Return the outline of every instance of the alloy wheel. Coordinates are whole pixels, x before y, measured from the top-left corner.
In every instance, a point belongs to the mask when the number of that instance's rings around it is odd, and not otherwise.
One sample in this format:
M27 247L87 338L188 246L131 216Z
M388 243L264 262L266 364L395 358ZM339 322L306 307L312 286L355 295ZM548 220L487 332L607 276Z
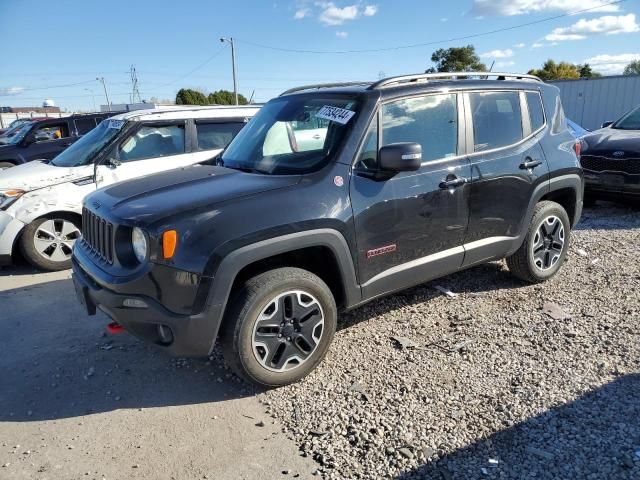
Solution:
M565 242L565 232L564 227L560 219L556 216L549 216L543 220L536 231L532 247L532 254L534 262L537 268L544 271L554 267L560 258L564 248Z
M38 226L33 238L35 250L43 257L48 260L54 262L63 262L69 260L71 257L73 246L81 234L77 226L71 221L63 219L49 219Z
M324 321L324 313L318 300L310 293L300 290L292 290L281 294L270 300L262 310L254 325L252 340L252 350L257 361L265 368L272 371L280 372L294 369L298 367L311 357L319 345L323 333Z

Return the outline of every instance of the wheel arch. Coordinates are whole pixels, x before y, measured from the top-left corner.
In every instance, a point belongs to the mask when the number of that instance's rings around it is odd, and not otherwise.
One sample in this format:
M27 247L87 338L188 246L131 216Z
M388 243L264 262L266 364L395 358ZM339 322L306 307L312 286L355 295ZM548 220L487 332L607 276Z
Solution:
M268 270L285 266L302 268L316 274L326 282L340 307L345 308L358 304L361 299L360 287L357 282L355 268L349 247L343 235L338 231L331 229L318 229L285 235L250 244L233 251L223 258L206 288L208 296L205 307L218 306L221 312L225 312L234 289L247 279Z

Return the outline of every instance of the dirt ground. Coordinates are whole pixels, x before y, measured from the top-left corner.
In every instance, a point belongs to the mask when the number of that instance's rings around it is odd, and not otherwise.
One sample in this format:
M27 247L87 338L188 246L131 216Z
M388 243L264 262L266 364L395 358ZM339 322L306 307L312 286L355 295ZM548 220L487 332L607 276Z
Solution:
M175 360L128 335L102 336L107 320L103 315L88 317L81 310L74 296L69 272L37 273L25 267L0 270L0 318L4 333L0 338L0 479L229 479L312 478L317 466L311 459L300 457L296 445L284 436L249 389L232 377L220 360Z

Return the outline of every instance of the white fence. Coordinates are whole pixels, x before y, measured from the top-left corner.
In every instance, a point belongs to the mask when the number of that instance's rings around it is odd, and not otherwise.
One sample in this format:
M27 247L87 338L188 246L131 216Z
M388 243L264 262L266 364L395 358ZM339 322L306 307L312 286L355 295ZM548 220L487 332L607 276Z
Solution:
M30 112L28 113L0 113L0 128L7 128L10 123L17 119L39 117L59 118L68 116L73 114L69 112L59 113L44 113Z

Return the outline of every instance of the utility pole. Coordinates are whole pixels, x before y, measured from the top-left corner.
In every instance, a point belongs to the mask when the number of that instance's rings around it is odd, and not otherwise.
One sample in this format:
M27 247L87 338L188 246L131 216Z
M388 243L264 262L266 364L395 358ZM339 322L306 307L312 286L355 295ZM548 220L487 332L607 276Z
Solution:
M235 51L234 42L232 37L227 38L222 36L220 39L221 42L226 42L230 43L231 47L232 57L232 64L233 82L234 86L235 104L238 105L237 79L236 78L236 64Z
M106 85L104 77L96 77L96 80L102 83L104 90L105 95L107 104L109 111L111 111L111 104L109 99Z

